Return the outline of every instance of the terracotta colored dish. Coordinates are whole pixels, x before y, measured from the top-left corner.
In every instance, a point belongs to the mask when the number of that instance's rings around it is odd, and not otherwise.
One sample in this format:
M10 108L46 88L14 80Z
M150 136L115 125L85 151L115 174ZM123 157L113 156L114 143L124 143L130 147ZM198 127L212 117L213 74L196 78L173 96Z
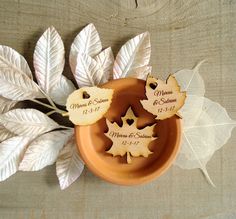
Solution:
M154 130L154 132L159 138L149 143L149 148L153 153L146 158L142 157L132 158L132 164L127 164L125 155L124 157L118 156L114 157L106 152L112 145L112 141L103 134L108 131L106 123L104 118L92 125L86 126L76 126L75 131L78 148L82 158L89 169L95 174L103 179L112 183L123 185L132 185L139 184L150 181L164 173L170 166L173 162L176 156L180 146L181 134L181 119L174 115L172 118L160 121L156 121L153 115L144 110L140 103L140 99L145 99L145 81L132 78L127 78L125 79L114 80L102 85L102 87L114 89L114 94L111 106L105 117L111 121L121 122L120 117L125 115L127 109L131 106L136 116L138 116L138 127L142 127L156 123Z

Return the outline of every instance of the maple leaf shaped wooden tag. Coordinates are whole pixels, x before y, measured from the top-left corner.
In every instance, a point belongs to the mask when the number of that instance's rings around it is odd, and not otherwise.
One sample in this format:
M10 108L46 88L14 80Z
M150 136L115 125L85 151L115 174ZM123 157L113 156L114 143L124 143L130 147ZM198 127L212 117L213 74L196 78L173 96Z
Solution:
M180 91L180 87L177 82L177 81L174 76L170 75L167 80L166 82L159 79L157 79L151 76L148 76L146 82L146 87L145 85L147 100L141 100L141 103L144 109L145 109L152 114L157 116L157 119L163 120L171 117L175 114L179 116L178 114L178 110L183 106L186 98L186 92L182 92Z
M156 138L152 137L153 133L153 129L155 125L155 124L151 126L148 126L142 129L141 130L137 129L137 118L134 114L131 108L129 108L126 113L126 114L122 119L123 123L122 127L119 127L117 123L112 123L111 124L109 120L106 120L109 131L108 129L108 132L104 134L113 141L113 145L112 146L107 152L108 153L114 155L112 156L117 156L118 155L123 156L127 153L127 163L132 163L131 156L135 157L144 156L142 157L147 157L152 153L148 148L149 143Z
M84 87L77 90L70 94L67 100L66 107L68 111L69 117L70 120L76 125L89 125L94 123L103 117L104 115L108 110L112 101L113 91L112 89L108 89L95 87Z

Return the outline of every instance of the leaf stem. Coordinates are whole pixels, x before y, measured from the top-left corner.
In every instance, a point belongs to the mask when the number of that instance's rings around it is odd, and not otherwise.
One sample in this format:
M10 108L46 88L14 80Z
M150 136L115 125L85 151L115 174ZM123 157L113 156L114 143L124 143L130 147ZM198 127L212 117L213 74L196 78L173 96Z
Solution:
M54 110L54 107L50 105L47 104L35 99L31 99L31 101L39 104L46 107Z
M206 165L202 163L200 159L199 159L197 154L191 144L184 131L183 134L190 148L198 162L200 166L200 168L204 174L205 177L211 186L212 185L214 187L216 187L212 180L211 179L207 171L206 166Z
M45 114L48 116L54 114L52 113L57 113L55 112L57 111L53 110Z
M37 83L38 88L41 92L46 98L53 107L58 108L56 106L50 97L51 96L49 96L40 88L38 84Z
M129 165L132 161L131 160L130 152L128 150L127 155L127 162Z
M38 88L40 91L45 97L49 102L52 105L50 105L43 103L40 101L33 99L31 99L31 101L35 102L48 108L52 109L56 112L62 114L64 114L68 112L63 110L57 108L57 107L53 101L47 93L45 93L37 83L35 83ZM52 112L48 115L50 115L55 112Z
M55 105L55 107L48 104L47 104L35 99L31 99L31 101L39 104L48 108L53 109L54 112L51 113L53 113L56 112L60 114L63 114L68 113L66 111L58 109Z
M74 128L61 125L60 128L67 129L72 129L70 130L74 129Z

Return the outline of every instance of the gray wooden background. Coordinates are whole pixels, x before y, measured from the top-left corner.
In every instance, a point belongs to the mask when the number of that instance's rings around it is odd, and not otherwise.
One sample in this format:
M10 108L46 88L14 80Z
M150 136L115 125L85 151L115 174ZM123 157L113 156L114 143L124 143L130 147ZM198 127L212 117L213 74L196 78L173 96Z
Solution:
M116 54L121 45L129 38L147 30L151 32L152 54L151 63L156 74L164 78L170 73L182 68L191 68L200 60L205 59L209 61L200 69L206 83L206 96L221 103L228 111L232 118L236 120L236 0L185 0L122 0L85 0L34 0L0 0L0 44L11 46L25 56L31 67L33 50L36 42L45 29L51 25L55 26L65 42L67 59L72 40L85 24L93 22L99 31L104 47L111 46ZM126 187L111 185L99 179L86 169L78 181L65 191L60 191L55 172L55 165L38 172L20 172L0 184L0 219L33 219L37 218L48 219L72 218L105 219L136 219L209 218L236 218L236 158L236 130L234 130L231 139L221 150L217 152L207 166L209 173L217 186L217 188L210 187L199 170L184 171L174 166L159 179L146 185L133 187ZM67 61L65 74L72 78Z

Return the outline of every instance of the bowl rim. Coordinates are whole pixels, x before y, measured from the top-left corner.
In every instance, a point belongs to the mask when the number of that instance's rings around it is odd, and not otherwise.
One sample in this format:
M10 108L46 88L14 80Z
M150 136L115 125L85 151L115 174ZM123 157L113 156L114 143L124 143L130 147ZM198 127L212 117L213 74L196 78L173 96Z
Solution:
M115 178L109 175L103 173L103 171L96 167L96 164L91 160L86 152L86 147L82 147L81 139L85 138L84 132L89 133L89 127L91 126L75 126L74 130L76 141L77 147L81 156L82 159L89 170L97 176L108 182L119 185L125 185L127 186L143 184L152 181L166 172L174 162L180 149L180 147L182 139L182 123L181 118L176 117L175 121L176 129L180 134L176 134L176 140L172 151L170 155L162 166L156 170L149 174L144 176L140 176L139 178L134 178L130 177L129 179L125 178ZM124 78L130 80L136 79L134 80L139 80L141 79L129 78ZM102 87L109 83L113 82L111 81L106 83L99 87ZM115 81L121 80L125 80L123 79L118 79ZM83 129L83 132L81 132L81 129Z

